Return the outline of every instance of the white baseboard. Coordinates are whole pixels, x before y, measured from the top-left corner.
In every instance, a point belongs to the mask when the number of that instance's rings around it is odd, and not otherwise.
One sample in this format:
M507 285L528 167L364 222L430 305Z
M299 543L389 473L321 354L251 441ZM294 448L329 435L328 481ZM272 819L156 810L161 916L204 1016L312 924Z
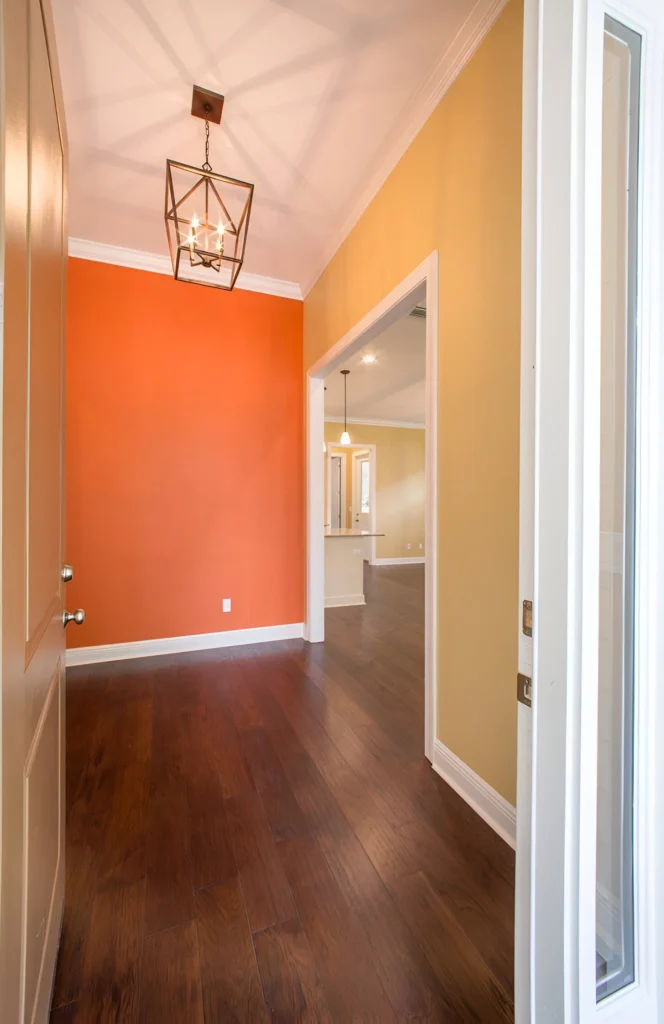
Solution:
M324 597L324 607L341 607L365 605L366 602L364 594L356 594L354 595L344 595L328 597Z
M418 556L416 557L407 557L385 558L375 558L371 564L377 566L398 565L402 565L425 564L425 556Z
M516 848L516 809L437 738L434 745L433 768L512 848Z
M133 642L74 648L66 650L66 666L73 666L204 650L292 639L301 639L303 635L303 623L288 624L165 638Z

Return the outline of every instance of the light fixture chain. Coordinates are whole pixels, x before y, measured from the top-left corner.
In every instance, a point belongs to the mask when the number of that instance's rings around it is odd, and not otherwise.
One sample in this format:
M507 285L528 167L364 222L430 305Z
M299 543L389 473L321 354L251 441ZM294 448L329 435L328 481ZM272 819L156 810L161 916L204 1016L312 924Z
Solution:
M203 165L203 169L207 171L211 171L211 165L209 161L209 123L206 119L205 124L206 137L205 146L205 161Z

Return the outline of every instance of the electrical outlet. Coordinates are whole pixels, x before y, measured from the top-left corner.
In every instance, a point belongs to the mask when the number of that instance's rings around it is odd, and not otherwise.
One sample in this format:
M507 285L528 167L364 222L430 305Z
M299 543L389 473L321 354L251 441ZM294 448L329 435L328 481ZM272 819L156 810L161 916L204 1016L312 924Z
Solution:
M408 543L407 546L407 550L411 550L411 543Z
M223 598L222 603L222 611L225 613L231 611L231 598Z
M423 545L421 542L419 545L419 549L421 550L423 549Z

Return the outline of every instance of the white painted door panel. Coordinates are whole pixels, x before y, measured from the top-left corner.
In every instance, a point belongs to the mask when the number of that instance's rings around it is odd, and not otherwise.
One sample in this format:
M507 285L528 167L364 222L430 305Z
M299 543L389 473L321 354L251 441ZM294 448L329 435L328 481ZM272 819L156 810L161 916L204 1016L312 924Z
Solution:
M67 248L65 208L65 148L50 9L38 0L2 0L1 56L3 75L3 199L0 215L3 248L2 413L2 755L1 767L2 809L0 907L0 1017L9 1024L47 1021L64 896L64 640L62 599L64 314Z

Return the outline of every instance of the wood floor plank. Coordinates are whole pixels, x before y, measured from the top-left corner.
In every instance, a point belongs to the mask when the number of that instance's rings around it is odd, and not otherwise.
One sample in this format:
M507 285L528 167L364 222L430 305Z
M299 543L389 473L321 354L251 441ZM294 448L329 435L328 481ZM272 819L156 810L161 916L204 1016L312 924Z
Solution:
M78 1006L76 1002L72 1002L58 1008L51 1010L49 1018L49 1024L74 1024L77 1020Z
M195 889L218 883L236 874L237 870L231 842L220 775L217 770L213 728L208 709L200 692L199 680L187 672L185 684L195 691L187 719L186 740L183 757L183 768L187 810L187 832L189 844L191 879Z
M189 841L191 878L194 889L204 888L222 881L237 874L237 869L225 809L222 802L207 811L189 809L187 827Z
M260 728L241 733L241 742L245 753L252 767L252 773L262 798L263 804L274 838L278 841L304 834L308 831L308 824L295 797L282 765L271 743L268 729Z
M201 972L203 1003L206 1022L265 1022L271 1019L266 1007L239 880L233 877L220 885L201 890L196 895L196 914Z
M143 881L127 886L117 886L97 893L90 909L90 927L86 940L81 973L81 988L78 1000L77 1020L99 1024L133 1024L138 1021L139 1000L139 966L143 932L143 919L145 888Z
M328 999L334 1020L364 1019L385 1022L397 1020L372 962L371 948L362 929L344 899L332 876L318 844L313 837L306 836L281 842L279 849L295 898L299 915L305 929Z
M489 1020L496 1023L513 1021L512 1001L483 960L477 947L471 942L446 904L438 895L422 871L394 883L396 899L404 917L418 934L420 942L434 971L438 976L447 1000L458 1014L460 1021L482 1024Z
M142 1024L154 1024L158 1021L167 1021L171 1024L203 1024L204 1019L201 986L197 928L195 921L146 937L143 946L140 969L140 1006L139 1019Z
M252 933L296 916L290 888L286 879L259 793L249 792L228 799L226 805L232 845L242 886L250 926Z
M253 937L267 1006L271 1013L273 1022L315 1022L319 1024L334 1024L304 929L298 921L289 921L264 930Z
M193 902L193 886L188 837L188 816L184 780L176 773L164 772L151 782L148 806L148 834L146 864L146 892L145 915L146 934L157 932L192 920L194 915Z

